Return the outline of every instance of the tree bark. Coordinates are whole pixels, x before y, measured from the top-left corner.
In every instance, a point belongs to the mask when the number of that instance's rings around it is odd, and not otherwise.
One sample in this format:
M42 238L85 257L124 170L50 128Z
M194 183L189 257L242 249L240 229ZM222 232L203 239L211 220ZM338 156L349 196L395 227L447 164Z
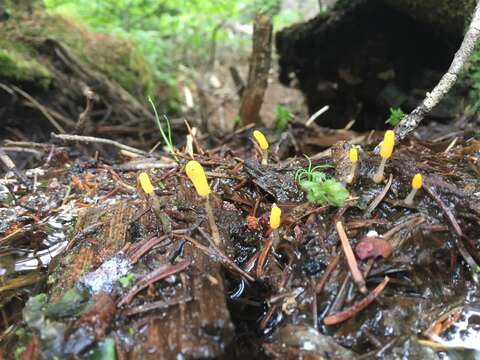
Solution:
M268 78L271 60L272 26L272 20L270 16L263 14L257 14L254 26L253 45L249 68L248 83L243 95L239 114L243 125L245 125L259 122L259 114L263 101L264 96L268 83Z

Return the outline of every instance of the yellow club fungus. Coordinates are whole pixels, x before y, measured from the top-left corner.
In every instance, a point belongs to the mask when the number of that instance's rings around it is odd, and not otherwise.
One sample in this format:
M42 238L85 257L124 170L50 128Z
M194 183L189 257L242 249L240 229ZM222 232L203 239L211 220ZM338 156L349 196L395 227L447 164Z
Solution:
M148 199L150 200L151 204L150 206L158 220L161 222L163 230L166 234L171 232L171 224L169 219L167 215L160 211L161 207L161 203L160 200L154 191L154 188L151 182L148 174L144 172L141 172L138 177L138 180L143 191L148 195Z
M255 139L262 152L262 164L265 165L268 163L268 151L269 145L268 141L263 133L258 130L253 131L253 136Z
M141 173L140 173L138 178L142 189L146 194L152 194L154 191L154 189L149 177L147 173L143 172Z
M418 190L422 188L423 182L422 175L418 172L413 178L411 183L412 187L411 191L405 199L404 201L407 205L411 206L413 203L414 198Z
M273 231L272 232L272 244L274 249L277 249L278 245L280 241L278 229L280 227L281 223L281 209L275 204L273 204L271 208L270 217L270 226Z
M270 227L273 229L278 229L281 223L281 209L275 204L273 204L271 209L270 220Z
M203 168L200 163L194 160L190 160L187 164L185 168L186 173L189 178L193 184L196 190L198 195L202 197L205 197L209 195L211 191Z
M373 181L378 184L383 180L386 161L390 158L393 152L394 145L395 141L395 133L391 130L387 130L384 135L384 139L380 147L380 154L382 158L380 165L378 169L373 178Z
M356 168L358 163L358 152L357 148L353 147L351 147L349 151L349 157L351 164L351 168L349 176L348 176L346 181L349 185L350 184L353 182L355 175Z
M193 184L196 190L197 194L201 197L205 198L205 207L208 219L208 221L213 240L216 246L220 246L222 245L218 228L216 224L212 208L210 203L209 196L211 192L206 176L204 169L198 161L192 160L186 164L185 169L187 175Z

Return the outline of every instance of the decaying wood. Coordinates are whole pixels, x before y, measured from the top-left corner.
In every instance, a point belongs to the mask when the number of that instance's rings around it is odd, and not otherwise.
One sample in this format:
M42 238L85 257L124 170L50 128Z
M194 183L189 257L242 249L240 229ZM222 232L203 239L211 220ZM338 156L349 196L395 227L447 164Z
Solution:
M189 359L220 356L233 335L233 327L226 304L225 295L219 264L211 260L193 246L187 243L182 256L184 260L176 264L181 271L178 275L181 280L180 298L171 302L160 300L148 302L143 305L133 304L117 306L117 318L121 318L126 327L143 328L139 331L131 348L121 349L129 359L176 359L179 353ZM101 220L102 225L95 235L85 236L74 244L67 254L72 259L61 269L62 275L50 291L51 303L61 299L64 293L78 282L84 274L95 270L107 259L128 246L128 228L132 221L137 220L147 226L155 217L142 216L139 220L138 215L146 212L144 208L133 201L119 203L101 208L92 208L83 212L78 219L75 234L81 234ZM165 262L171 251L166 251ZM181 264L188 264L188 269L183 268ZM112 297L118 296L112 293Z
M218 265L210 260L192 246L186 245L184 257L195 264L196 269L190 278L185 281L188 287L186 299L191 297L193 301L180 302L179 305L172 306L166 310L162 309L157 316L152 316L148 324L148 328L140 338L131 354L132 359L177 359L179 354L183 354L187 358L213 358L222 354L233 335L233 328L225 300L223 282L221 278Z
M140 123L147 119L153 121L154 117L143 105L122 87L99 72L91 68L79 59L63 45L55 40L50 39L46 41L46 45L51 47L58 59L82 82L87 85L100 96L106 97L110 102L122 104L122 110L133 123ZM83 89L84 85L79 87Z
M239 113L241 120L244 125L258 122L260 109L262 105L264 96L268 83L268 76L270 67L271 57L272 29L272 18L264 14L257 14L254 25L253 45L249 68L249 72L247 85L243 94L242 101Z
M54 302L62 296L66 290L70 289L80 278L86 272L92 270L92 266L97 268L102 259L112 255L121 250L125 244L128 225L131 220L135 215L135 208L121 201L116 205L110 206L103 208L92 208L80 213L76 226L74 237L81 237L77 234L88 233L92 224L97 224L101 221L101 229L96 237L85 236L81 239L75 241L82 244L79 246L72 245L72 250L65 254L71 256L71 260L68 265L62 270L62 274L51 291L51 301Z

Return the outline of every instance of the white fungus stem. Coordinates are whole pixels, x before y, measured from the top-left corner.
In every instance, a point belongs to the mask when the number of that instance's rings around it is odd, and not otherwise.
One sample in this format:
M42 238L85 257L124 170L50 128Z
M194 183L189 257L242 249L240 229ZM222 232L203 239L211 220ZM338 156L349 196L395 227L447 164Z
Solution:
M380 165L378 169L373 178L373 181L378 184L381 183L384 177L384 171L387 159L382 158Z

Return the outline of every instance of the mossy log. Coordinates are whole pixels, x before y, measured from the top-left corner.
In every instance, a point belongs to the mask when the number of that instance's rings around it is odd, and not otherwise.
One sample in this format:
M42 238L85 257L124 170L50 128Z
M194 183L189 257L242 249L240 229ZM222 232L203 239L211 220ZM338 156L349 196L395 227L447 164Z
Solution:
M0 12L0 82L4 85L0 91L1 125L25 129L25 136L42 140L41 133L45 139L52 130L58 131L61 126L66 132L73 131L79 115L84 111L86 100L83 90L87 87L99 96L91 112L91 121L84 132L109 137L98 129L113 125L121 125L126 133L136 133L141 138L143 133L152 134L154 126L153 117L147 107L147 95L157 99L160 107L173 95L168 86L156 80L152 66L141 55L134 44L127 40L102 34L94 34L77 21L59 13L51 13L46 11L39 2L17 2L1 1ZM53 126L47 121L42 121L46 112L45 118L53 118L60 126ZM13 87L21 89L35 100L28 99ZM28 119L32 126L27 128L23 126ZM4 128L0 133L0 137L6 136Z

